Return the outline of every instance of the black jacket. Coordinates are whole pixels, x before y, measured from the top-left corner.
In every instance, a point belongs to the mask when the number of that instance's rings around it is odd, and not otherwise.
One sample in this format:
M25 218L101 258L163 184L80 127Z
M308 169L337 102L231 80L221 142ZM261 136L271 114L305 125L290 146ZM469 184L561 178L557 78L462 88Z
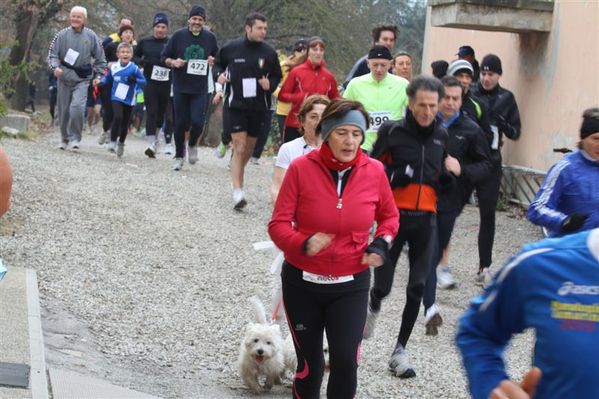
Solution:
M492 130L496 127L498 132L497 145L493 148L494 137L490 142L492 155L495 161L501 160L500 148L503 143L503 135L507 136L510 140L517 140L521 132L521 125L518 107L514 96L510 91L503 88L498 84L493 90L489 91L485 90L479 82L473 89L473 95L483 103L488 111L490 125Z
M448 133L437 121L427 128L420 127L414 119L410 111L408 111L406 117L399 121L389 121L382 124L378 132L378 138L373 148L372 157L381 160L385 165L392 189L404 188L410 185L426 186L432 188L437 194L448 189L453 183L452 175L448 173L444 166ZM413 198L414 207L397 206L401 209L420 210L420 198ZM400 201L405 205L407 201Z
M461 210L465 204L474 185L488 177L492 168L490 160L490 153L488 144L484 133L480 127L464 114L461 114L451 125L447 127L448 136L447 145L447 153L459 161L461 168L461 172L460 176L456 178L456 185L442 193L438 203L438 208L439 212L447 212L457 210Z
M144 76L148 84L169 85L170 87L172 77L171 76L172 72L169 72L169 79L164 81L152 80L151 78L154 65L164 68L170 69L163 62L161 55L169 39L168 37L162 39L158 39L153 36L148 36L139 40L134 53L134 62L143 69Z
M263 42L253 42L244 37L231 41L225 44L218 53L215 64L215 76L227 69L229 83L227 87L227 99L224 103L231 109L265 112L270 109L272 92L277 88L282 76L280 65L276 52L271 46ZM244 97L244 80L246 80L246 88L253 85L250 80L254 79L256 89L255 96ZM257 80L264 76L270 81L270 90L264 92Z

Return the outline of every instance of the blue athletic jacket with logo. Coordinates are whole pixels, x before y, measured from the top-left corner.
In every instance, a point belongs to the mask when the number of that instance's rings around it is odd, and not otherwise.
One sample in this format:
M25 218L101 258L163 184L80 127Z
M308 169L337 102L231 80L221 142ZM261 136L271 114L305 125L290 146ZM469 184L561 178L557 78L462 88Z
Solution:
M531 327L537 332L532 364L542 369L543 375L537 389L535 399L556 399L560 398L599 399L599 228L559 238L552 238L528 245L496 274L491 286L487 288L484 294L473 299L470 307L461 318L456 341L461 352L473 399L487 399L494 388L504 379L508 379L503 360L503 353L512 335Z
M136 86L144 87L146 85L146 81L142 72L138 66L134 62L129 62L127 65L123 66L118 62L114 62L108 70L108 74L103 77L100 83L101 85L112 82L111 101L118 101L130 106L134 106L136 102L135 96ZM129 81L130 76L136 80L132 83ZM127 87L121 86L119 89L119 84L128 86ZM126 95L124 93L125 88L127 88Z

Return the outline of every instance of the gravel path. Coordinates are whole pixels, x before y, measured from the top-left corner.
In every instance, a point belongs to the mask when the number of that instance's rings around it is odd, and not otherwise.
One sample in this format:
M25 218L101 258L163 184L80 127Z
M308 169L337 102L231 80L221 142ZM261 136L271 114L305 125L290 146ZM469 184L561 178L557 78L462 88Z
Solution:
M2 140L13 166L15 178L12 210L0 222L0 251L7 265L32 268L38 272L49 366L65 368L106 379L115 384L169 398L254 398L242 385L235 364L243 328L249 317L248 297L257 294L266 300L276 280L267 271L271 261L269 252L254 252L251 243L267 239L266 225L270 215L269 184L273 166L272 158L265 158L262 165L249 165L246 174L248 206L241 214L232 210L226 159L218 160L208 148L200 149L200 162L173 173L170 159L161 153L154 161L143 156L144 142L130 136L122 161L98 146L94 136L86 135L79 153L56 150L58 134L43 135L36 141ZM438 292L438 302L445 322L438 337L425 336L421 317L418 321L407 350L419 376L410 380L401 380L388 373L386 364L396 338L403 304L406 273L405 257L401 258L393 292L385 303L374 337L363 343L358 398L468 398L463 371L453 341L457 319L472 297L481 291L472 281L477 265L476 237L478 218L476 209L469 207L458 221L452 245L451 263L461 284L457 290ZM498 217L495 257L499 266L525 242L538 239L539 232L516 214L501 212ZM516 338L508 353L511 373L518 378L530 363L532 333ZM276 387L264 397L290 397L289 385Z

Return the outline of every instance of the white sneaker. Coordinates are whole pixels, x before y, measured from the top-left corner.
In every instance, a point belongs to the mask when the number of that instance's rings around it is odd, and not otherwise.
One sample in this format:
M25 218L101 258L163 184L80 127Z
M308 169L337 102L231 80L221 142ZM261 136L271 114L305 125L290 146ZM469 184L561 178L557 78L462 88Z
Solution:
M193 165L194 164L198 161L198 150L196 146L192 147L188 147L188 162Z
M443 289L450 289L455 287L456 283L452 276L451 271L449 267L436 267L437 280L437 284L438 288Z
M425 326L426 330L425 334L428 335L434 336L438 335L438 328L442 325L443 321L436 304L434 304L426 311L425 318Z
M260 165L261 163L259 158L255 157L251 157L250 159L250 163L254 164L255 165Z
M146 149L144 153L150 158L155 158L156 152L155 144L153 143L151 143Z
M118 142L116 152L117 157L120 158L123 156L124 152L124 148L125 144L120 142Z
M105 144L108 140L109 136L109 133L107 132L102 132L99 137L98 140L98 144L101 145Z
M475 282L479 285L485 288L487 287L491 284L492 280L492 275L489 269L491 269L489 267L485 268L484 268L478 272L475 278Z
M164 150L164 154L168 155L172 155L173 150L172 145L171 143L167 143Z
M66 150L68 145L68 143L61 141L58 147L58 148L62 150Z
M233 190L233 195L234 209L236 210L240 210L246 206L247 205L247 201L245 200L243 190L238 188Z
M116 152L116 141L109 141L106 147L109 152Z
M366 321L364 326L363 335L363 339L367 339L373 336L377 318L379 313L372 310L369 305L368 309Z
M402 345L398 343L388 363L390 371L394 372L394 375L400 378L411 378L416 376L416 374L413 367L408 360L406 352Z
M74 140L69 143L69 144L72 150L76 150L80 149L80 141L78 140Z
M175 171L179 171L182 169L184 161L183 158L175 158L173 162L173 170Z

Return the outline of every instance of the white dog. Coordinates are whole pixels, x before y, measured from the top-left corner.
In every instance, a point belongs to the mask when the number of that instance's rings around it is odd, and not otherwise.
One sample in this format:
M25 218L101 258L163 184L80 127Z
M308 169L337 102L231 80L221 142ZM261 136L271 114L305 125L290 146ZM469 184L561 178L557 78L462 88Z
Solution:
M279 324L267 324L266 313L262 302L254 296L248 300L252 306L254 319L246 327L245 335L241 344L238 363L241 376L246 386L255 393L259 393L270 390L274 384L281 384L281 378L284 377L287 369L295 371L296 358L291 339L283 340Z

